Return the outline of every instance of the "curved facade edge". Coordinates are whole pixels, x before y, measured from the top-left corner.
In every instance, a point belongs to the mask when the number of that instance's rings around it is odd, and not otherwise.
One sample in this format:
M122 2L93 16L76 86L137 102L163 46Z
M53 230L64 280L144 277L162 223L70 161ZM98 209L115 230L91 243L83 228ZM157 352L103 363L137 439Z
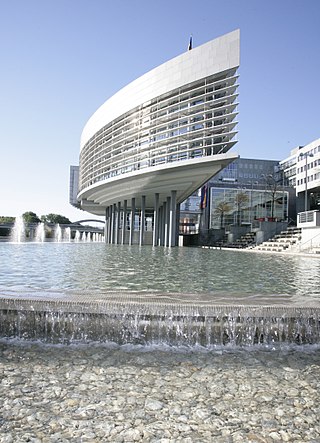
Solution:
M168 195L173 188L176 192L177 203L181 203L190 195L202 186L230 163L238 158L238 154L234 152L199 159L196 164L193 160L167 165L162 165L157 168L151 168L147 171L140 171L137 173L128 174L125 178L119 177L97 184L93 185L80 193L79 197L81 200L81 209L99 215L104 215L106 207L114 205L121 201L127 200L129 205L132 198L135 198L135 203L137 208L141 208L141 197L145 196L145 204L146 208L154 208L154 195L159 194L159 205L166 201Z
M153 69L132 82L120 90L110 98L94 113L85 126L82 133L80 146L81 150L88 141L104 126L115 119L138 106L179 87L214 74L233 68L238 68L240 61L239 52L240 30L236 30L184 53Z

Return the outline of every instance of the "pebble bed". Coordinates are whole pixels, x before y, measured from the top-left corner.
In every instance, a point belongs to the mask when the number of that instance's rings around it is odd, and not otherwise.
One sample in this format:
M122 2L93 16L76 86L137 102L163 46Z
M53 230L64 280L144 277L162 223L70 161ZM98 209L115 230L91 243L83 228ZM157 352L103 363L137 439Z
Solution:
M93 345L52 346L34 343L14 342L3 340L0 345L0 443L35 442L80 442L182 442L186 443L205 442L223 443L234 442L256 443L289 442L301 443L320 442L320 348L311 346L276 349L255 348L239 349L191 350Z

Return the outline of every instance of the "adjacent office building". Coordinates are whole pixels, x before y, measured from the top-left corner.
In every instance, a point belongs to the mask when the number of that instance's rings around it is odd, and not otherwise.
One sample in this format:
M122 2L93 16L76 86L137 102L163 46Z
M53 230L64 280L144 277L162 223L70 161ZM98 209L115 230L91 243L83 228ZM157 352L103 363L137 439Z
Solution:
M72 168L73 180L72 204L90 213L106 216L106 242L111 243L131 243L176 246L178 237L179 205L239 156L229 150L236 144L238 70L239 64L239 31L236 30L201 46L194 48L148 72L125 87L104 103L93 115L85 126L81 137L78 188L76 193L74 182L78 168Z
M188 198L181 206L181 217L180 234L206 233L215 230L228 229L232 226L254 228L262 221L286 221L295 216L295 202L293 198L293 189L289 186L278 161L242 158L238 158L215 176L201 189L196 193Z
M290 156L280 162L280 166L289 184L296 189L297 205L297 212L304 212L310 210L319 210L320 206L320 139L317 139L304 146L299 146L291 151Z

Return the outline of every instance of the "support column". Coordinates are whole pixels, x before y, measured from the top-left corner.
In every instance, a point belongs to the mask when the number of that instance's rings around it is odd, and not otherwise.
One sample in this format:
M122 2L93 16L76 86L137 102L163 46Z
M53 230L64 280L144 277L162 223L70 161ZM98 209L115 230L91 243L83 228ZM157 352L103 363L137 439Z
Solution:
M170 217L169 224L170 225L169 232L169 247L177 246L176 245L176 205L177 207L176 200L176 191L172 189L171 194Z
M144 242L144 238L145 222L145 202L146 198L145 195L142 195L141 198L141 203L140 222L140 234L139 245L142 246Z
M159 193L155 193L154 211L153 230L153 246L156 246L157 244L158 232L158 228L159 204Z
M161 246L163 245L163 206L160 206L159 209L159 224L158 241L158 245Z
M113 244L114 242L115 220L115 205L114 203L111 207L111 222L110 239L110 243Z
M163 202L162 211L162 221L161 234L162 240L161 245L164 246L165 246L166 237L165 235L166 223L167 205L167 201Z
M111 206L108 206L108 244L110 245L111 228Z
M109 214L108 231L108 242L110 245L111 241L111 236L112 220L112 206L109 206Z
M121 244L124 245L125 243L126 224L127 212L127 200L124 200L123 209L123 220L122 233Z
M180 246L179 242L180 238L180 204L176 204L176 246Z
M118 244L119 242L119 232L120 224L121 206L121 202L118 202L117 206L116 215L115 233L115 244Z
M164 236L164 245L165 247L169 246L169 239L170 221L170 211L171 201L171 197L167 197L166 206L165 217Z
M131 201L131 215L130 224L129 241L129 245L132 245L133 241L134 224L135 214L135 198L132 198Z
M105 211L105 227L104 231L105 237L105 243L107 244L109 240L108 233L109 216L109 207L107 207Z

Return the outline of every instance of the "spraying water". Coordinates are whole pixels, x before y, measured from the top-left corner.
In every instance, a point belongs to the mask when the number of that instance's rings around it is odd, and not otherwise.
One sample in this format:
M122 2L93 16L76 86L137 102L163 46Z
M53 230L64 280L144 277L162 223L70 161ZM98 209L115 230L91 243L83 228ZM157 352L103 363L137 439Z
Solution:
M19 243L24 242L25 240L26 235L25 234L25 224L22 216L17 216L19 217L16 217L13 229L11 235L10 239L12 242Z
M44 223L39 223L36 228L35 235L35 241L37 242L41 242L41 243L45 241L45 228Z
M55 230L55 241L60 242L62 241L62 230L59 224L57 224Z
M63 237L64 241L70 242L71 240L71 231L70 227L66 227L68 228L65 228Z

